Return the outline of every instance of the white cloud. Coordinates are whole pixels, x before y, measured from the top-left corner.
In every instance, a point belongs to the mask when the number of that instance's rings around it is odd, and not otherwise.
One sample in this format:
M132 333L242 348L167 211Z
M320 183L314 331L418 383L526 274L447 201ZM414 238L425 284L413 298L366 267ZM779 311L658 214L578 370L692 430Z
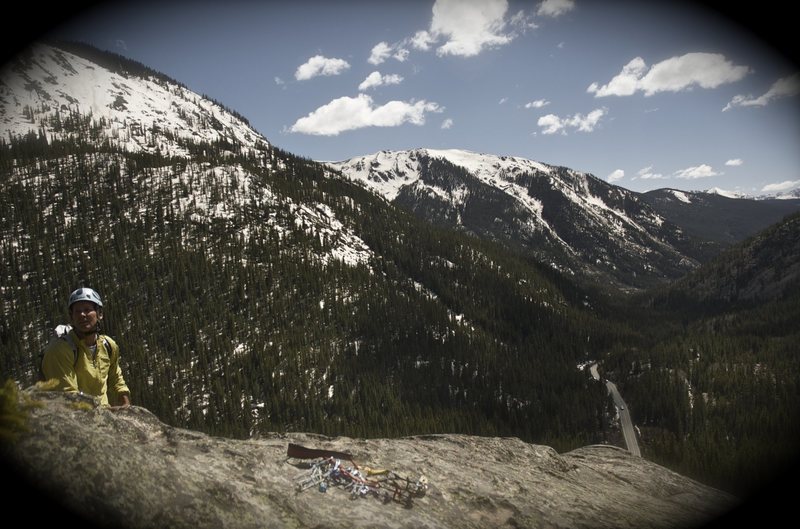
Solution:
M382 75L379 71L375 71L370 74L367 77L358 87L359 91L363 91L373 87L384 85L398 84L402 82L403 78L400 76L395 74L387 75Z
M624 66L620 74L616 76L605 86L599 87L597 83L593 83L588 87L587 92L591 93L595 93L595 97L601 97L611 95L626 96L634 94L640 79L646 68L646 64L641 57L637 57Z
M572 117L562 118L553 114L549 114L538 119L537 124L543 129L542 133L547 135L550 134L560 133L566 135L569 128L576 129L581 132L592 132L599 122L601 118L608 113L606 108L592 110L588 115L576 114Z
M400 48L391 56L396 60L400 62L405 62L408 58L410 52L406 49L402 48Z
M450 118L448 118L444 120L441 126L442 129L450 129L453 125L453 120Z
M537 10L537 15L542 16L557 17L570 11L575 7L575 0L543 0Z
M380 42L372 48L370 56L368 59L369 64L378 65L382 63L390 56L392 51L392 47L388 43L384 42Z
M520 10L508 20L511 26L518 28L524 33L529 29L536 29L538 26L534 21L532 17L527 14L522 10Z
M628 96L640 90L647 96L666 91L676 92L690 89L695 86L703 88L715 88L723 84L739 81L751 71L748 66L737 66L720 54L704 53L689 53L662 61L647 69L645 61L640 57L636 57L623 67L622 71L607 84L602 86L596 82L587 87L587 92L594 93L596 98L613 95Z
M408 59L409 52L406 47L426 52L441 42L436 51L438 56L450 55L468 57L477 55L486 49L509 44L518 34L537 27L531 15L522 10L507 18L508 0L435 0L432 10L432 17L429 29L417 31L414 35L392 45L382 42L373 49L369 62L376 65L382 63L396 49L394 58L402 62ZM573 4L572 0L567 0L566 4Z
M508 100L508 98L506 97L504 97L499 100L498 104L501 105L507 102Z
M739 166L743 165L743 160L736 158L738 159L731 159L726 161L725 164L727 166Z
M391 57L400 62L404 62L407 60L410 53L408 49L404 48L407 42L405 41L391 45L385 42L380 42L372 48L370 56L367 60L370 64L377 65L381 64Z
M617 169L607 176L607 180L610 184L611 183L618 181L624 178L625 175L624 170L618 169Z
M447 41L436 50L439 56L452 55L467 57L478 55L484 49L507 44L513 39L512 35L503 33L505 26L504 16L508 7L507 0L436 0L432 10L433 15L430 32L437 40L443 36Z
M800 94L800 74L796 73L788 77L781 78L774 83L767 92L758 97L740 95L736 95L723 109L724 112L734 107L755 106L765 106L775 99L786 97L791 97Z
M422 30L417 32L410 40L411 45L416 49L420 50L425 51L429 50L432 45L435 44L436 39L427 31Z
M544 134L554 134L560 131L564 128L561 118L553 114L548 114L548 115L540 117L537 122L537 125L543 129L542 132ZM566 134L564 131L562 134Z
M550 104L550 102L544 99L540 99L525 104L523 108L541 108Z
M665 179L666 177L659 173L654 173L652 165L639 170L637 173L637 178L642 179Z
M700 164L702 165L687 168L674 172L674 177L681 179L695 179L706 178L723 174L714 171L712 167L706 164Z
M335 136L343 132L372 126L381 127L393 127L408 123L422 126L425 122L425 115L429 112L440 112L444 109L436 103L423 100L415 102L391 101L381 106L375 106L371 97L365 94L360 94L354 98L345 96L334 100L327 104L320 107L306 116L299 119L291 127L288 131L313 135Z
M296 80L307 80L320 75L327 76L337 75L350 68L349 63L343 59L333 58L327 58L320 55L313 56L305 63L297 68L295 75Z
M800 187L800 180L796 180L794 181L786 181L778 183L768 184L764 186L761 190L763 192L783 192L791 190Z
M274 79L275 84L278 85L284 85L285 83L281 77L275 76Z

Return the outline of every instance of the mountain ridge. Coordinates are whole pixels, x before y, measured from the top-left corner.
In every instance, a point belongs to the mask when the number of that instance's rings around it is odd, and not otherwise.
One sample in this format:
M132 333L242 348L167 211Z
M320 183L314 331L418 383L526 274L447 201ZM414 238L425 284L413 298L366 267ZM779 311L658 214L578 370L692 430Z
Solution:
M429 222L502 242L509 247L525 252L563 272L601 282L610 280L623 289L653 286L677 279L717 254L720 249L776 222L785 215L800 209L800 200L768 201L740 200L736 202L716 194L665 190L638 193L610 184L587 173L512 156L500 156L455 149L417 149L402 151L385 151L336 162L319 162L341 171L343 175ZM430 169L435 162L439 176Z

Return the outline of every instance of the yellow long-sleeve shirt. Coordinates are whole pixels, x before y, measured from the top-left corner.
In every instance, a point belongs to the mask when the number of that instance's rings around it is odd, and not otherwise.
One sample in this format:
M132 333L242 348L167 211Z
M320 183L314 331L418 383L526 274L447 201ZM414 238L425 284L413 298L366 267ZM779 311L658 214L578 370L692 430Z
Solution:
M123 376L119 361L119 347L109 336L98 337L96 350L94 354L80 340L74 332L70 331L72 341L77 347L77 362L71 344L66 339L54 339L46 346L42 363L42 370L46 380L55 379L59 382L56 389L71 392L82 392L89 395L100 397L101 405L110 405L109 396L115 401L117 396L123 393L130 393Z

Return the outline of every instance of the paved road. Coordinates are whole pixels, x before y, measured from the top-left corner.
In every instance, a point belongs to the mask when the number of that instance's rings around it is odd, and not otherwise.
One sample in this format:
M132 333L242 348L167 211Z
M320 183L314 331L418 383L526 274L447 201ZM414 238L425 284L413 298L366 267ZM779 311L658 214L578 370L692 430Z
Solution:
M621 427L625 442L629 452L636 457L641 457L641 455L630 414L627 406L621 396L616 386L613 382L606 380L605 382L608 390L611 394L619 414ZM595 363L590 368L591 374L597 380L601 380Z

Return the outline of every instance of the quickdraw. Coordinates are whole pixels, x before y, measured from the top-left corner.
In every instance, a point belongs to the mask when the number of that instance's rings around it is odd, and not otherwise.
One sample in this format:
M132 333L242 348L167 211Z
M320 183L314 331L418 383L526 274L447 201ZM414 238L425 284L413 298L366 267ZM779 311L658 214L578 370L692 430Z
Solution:
M414 498L423 497L427 491L428 485L427 477L423 476L416 480L412 480L401 476L392 470L377 470L366 467L361 469L351 460L352 466L345 467L340 459L332 457L321 457L311 463L310 472L297 481L296 490L300 492L315 487L321 492L326 492L329 486L338 486L350 492L352 498L364 497L371 495L387 503L394 501L401 503L408 507L412 506Z

